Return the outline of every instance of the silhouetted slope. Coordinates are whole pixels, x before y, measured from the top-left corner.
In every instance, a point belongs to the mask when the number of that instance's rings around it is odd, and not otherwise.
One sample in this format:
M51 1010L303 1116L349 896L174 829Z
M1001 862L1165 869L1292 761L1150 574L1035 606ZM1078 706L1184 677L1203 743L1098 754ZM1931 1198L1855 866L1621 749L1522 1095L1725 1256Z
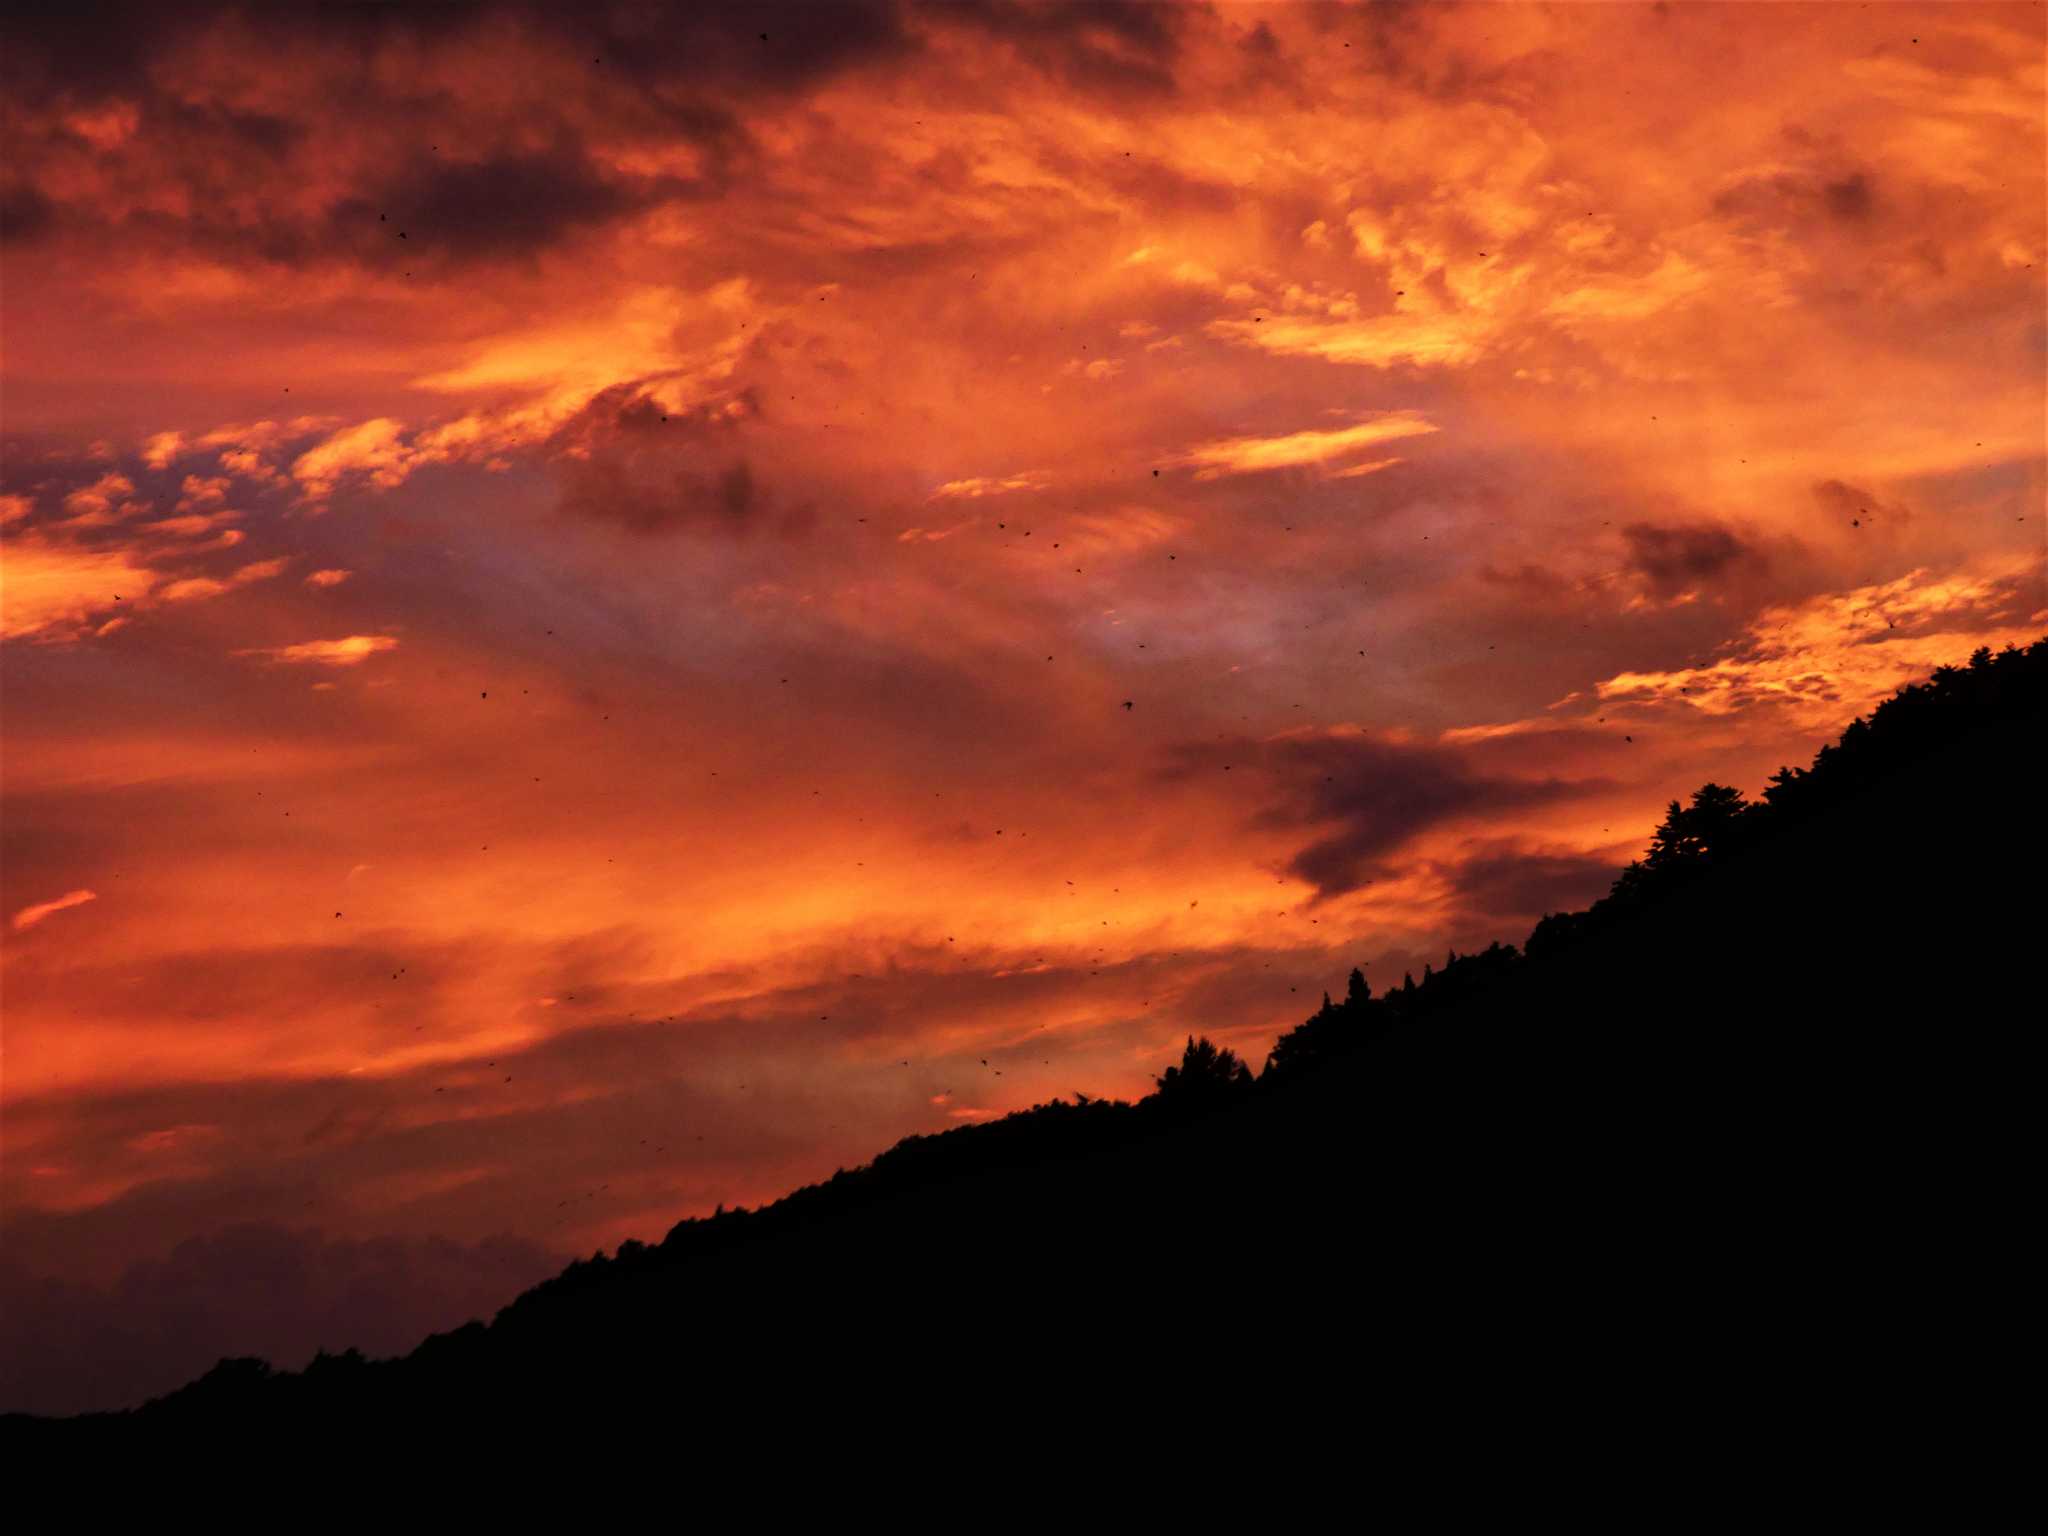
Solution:
M663 1243L572 1266L481 1325L434 1338L403 1362L324 1361L296 1376L233 1364L136 1414L92 1420L104 1432L373 1422L394 1430L623 1408L650 1415L722 1466L764 1466L791 1454L1015 1454L1056 1458L1179 1435L1282 1437L1296 1455L1357 1454L1382 1430L1472 1436L1482 1421L1525 1449L1594 1437L1602 1456L1637 1470L1746 1446L1816 1457L1919 1420L1925 1395L1958 1392L1965 1362L1998 1348L2023 1219L2020 1071L2040 1006L2043 727L2048 718L2048 640L1908 689L1748 810L1711 787L1670 817L1650 856L1588 913L1539 924L1526 955L1502 945L1377 999L1362 985L1282 1040L1258 1082L1197 1050L1142 1104L1065 1103L899 1145L870 1164L760 1210L680 1223Z

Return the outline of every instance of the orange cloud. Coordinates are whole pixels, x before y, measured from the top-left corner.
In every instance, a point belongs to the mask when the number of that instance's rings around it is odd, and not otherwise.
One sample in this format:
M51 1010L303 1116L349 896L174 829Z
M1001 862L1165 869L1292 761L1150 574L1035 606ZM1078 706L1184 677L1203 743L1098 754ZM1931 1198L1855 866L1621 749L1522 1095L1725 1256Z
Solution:
M1048 482L1043 475L1025 474L1001 478L977 477L945 482L933 491L929 499L936 500L953 498L972 499L1018 491L1043 489Z
M217 597L230 590L230 582L204 577L190 577L167 582L155 594L162 600L168 602L182 602Z
M1403 364L1460 367L1473 363L1485 346L1484 327L1469 319L1439 314L1396 314L1360 320L1328 320L1307 316L1260 317L1253 320L1228 319L1211 322L1207 330L1218 337L1285 355L1314 357L1333 362L1387 369Z
M374 655L396 648L399 643L396 637L384 635L353 635L338 639L302 642L279 647L244 651L238 654L261 655L280 663L337 666L355 666Z
M167 431L158 433L146 439L141 448L140 457L146 466L155 470L165 469L179 454L183 445L182 434L176 431Z
M8 539L0 566L0 633L8 637L51 636L124 602L136 602L149 594L159 579L128 551L67 546L26 534Z
M55 913L96 900L97 893L88 889L77 889L46 902L25 907L15 913L11 925L15 932L22 932L37 925Z
M290 473L311 497L329 494L346 474L363 474L384 487L402 482L409 468L401 422L380 416L337 432L303 453L293 462Z
M1304 430L1275 437L1239 437L1200 444L1179 456L1176 462L1198 467L1198 480L1308 465L1323 465L1379 443L1433 433L1439 429L1414 410L1385 412L1373 419L1342 428ZM1340 473L1355 475L1370 470L1356 467ZM1383 468L1388 461L1381 461L1370 468Z
M129 515L136 505L125 500L133 495L135 487L127 477L117 472L109 472L89 486L70 492L64 499L64 509L73 522L82 525L102 524Z
M1815 730L1867 710L1901 686L1979 647L2029 644L2048 622L2048 608L2041 607L2043 566L2039 558L2024 558L1943 577L1919 569L1887 582L1765 609L1728 648L1728 654L1700 666L1653 672L1625 671L1596 683L1596 697L1611 707L1669 705L1716 717L1771 707Z
M290 564L290 557L278 557L266 560L253 562L237 568L230 578L230 586L241 586L274 578Z

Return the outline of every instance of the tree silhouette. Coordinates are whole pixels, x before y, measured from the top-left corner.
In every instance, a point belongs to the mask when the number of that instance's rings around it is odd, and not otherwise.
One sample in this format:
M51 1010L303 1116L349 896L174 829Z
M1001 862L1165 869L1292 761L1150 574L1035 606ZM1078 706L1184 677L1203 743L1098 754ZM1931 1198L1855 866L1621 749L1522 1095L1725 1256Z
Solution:
M1740 790L1710 782L1694 792L1687 807L1675 800L1670 803L1664 822L1657 828L1644 862L1653 869L1705 857L1736 835L1744 812L1749 808Z
M1224 1103L1252 1087L1254 1079L1251 1070L1231 1049L1218 1047L1206 1037L1189 1037L1179 1065L1169 1067L1155 1080L1161 1101L1173 1107Z

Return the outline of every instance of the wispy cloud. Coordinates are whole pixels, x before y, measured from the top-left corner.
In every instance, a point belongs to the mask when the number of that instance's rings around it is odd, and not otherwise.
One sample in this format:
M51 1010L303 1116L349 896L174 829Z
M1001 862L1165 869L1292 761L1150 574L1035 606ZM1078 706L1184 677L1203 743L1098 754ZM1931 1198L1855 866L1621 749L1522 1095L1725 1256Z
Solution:
M1347 427L1332 429L1310 429L1272 437L1246 436L1201 443L1180 456L1176 462L1196 467L1198 480L1311 465L1329 465L1383 442L1436 433L1439 429L1413 409L1386 413ZM1397 460L1384 460L1330 472L1335 476L1358 475L1386 467Z
M1003 477L974 477L948 481L936 488L927 499L932 500L955 499L974 499L1013 492L1043 489L1049 483L1046 476L1035 472Z
M2030 556L1975 571L1938 575L1919 569L1898 579L1768 608L1717 659L1697 666L1659 671L1623 671L1597 683L1596 694L1606 707L1672 705L1715 717L1761 708L1775 708L1817 727L1867 709L1901 685L1978 647L2027 643L2048 623L2048 611L2039 608L2040 562Z
M78 547L29 535L10 538L0 568L0 632L10 637L57 635L123 603L135 603L161 579L145 567L134 553L125 549Z
M53 914L97 900L97 892L82 888L67 893L52 900L23 908L14 915L11 925L14 931L19 932L32 928Z
M280 647L247 649L236 654L263 656L280 663L337 666L354 666L374 655L396 648L399 643L396 637L381 635L354 635L338 639L310 641Z
M355 473L367 475L374 484L388 487L403 481L408 471L409 453L405 442L403 424L391 418L374 418L337 432L296 458L290 472L310 496L320 496L332 492L344 475Z

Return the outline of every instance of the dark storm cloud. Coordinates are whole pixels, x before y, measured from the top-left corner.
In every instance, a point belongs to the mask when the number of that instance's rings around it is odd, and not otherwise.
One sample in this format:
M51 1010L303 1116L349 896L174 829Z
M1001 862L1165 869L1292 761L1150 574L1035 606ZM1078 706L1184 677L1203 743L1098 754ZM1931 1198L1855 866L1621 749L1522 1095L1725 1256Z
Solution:
M755 482L750 468L745 459L736 462L719 477L719 494L726 513L736 521L745 519L753 510L755 501Z
M28 182L13 182L0 190L0 243L28 242L39 238L55 226L56 205Z
M1242 80L1244 89L1269 92L1293 101L1305 102L1308 98L1304 74L1298 62L1263 18L1240 36L1234 48L1242 64ZM1298 229L1316 214L1295 221L1293 228Z
M1321 48L1342 52L1347 67L1369 71L1393 85L1444 102L1474 99L1523 100L1556 68L1540 51L1499 65L1482 65L1461 47L1454 28L1445 22L1458 8L1419 0L1378 0L1366 5L1338 1L1300 6L1298 12L1319 35Z
M9 97L18 102L40 102L62 95L90 99L139 88L146 83L148 65L181 30L205 19L211 8L173 3L100 3L84 0L77 4L11 6L0 18L0 76Z
M1866 174L1860 171L1841 180L1827 183L1822 189L1822 195L1828 211L1840 220L1853 221L1867 218L1872 208L1872 186Z
M1629 566L1644 578L1657 595L1670 598L1700 585L1723 579L1740 568L1763 562L1761 553L1726 526L1709 522L1663 525L1639 522L1622 528Z
M656 93L686 85L711 85L731 89L798 89L843 69L897 57L915 49L918 39L905 27L902 7L889 0L850 0L821 5L802 0L770 0L768 4L657 6L537 6L524 9L536 30L590 54L596 68L610 68Z
M1783 229L1826 223L1859 226L1871 222L1877 212L1877 183L1868 170L1844 168L1840 146L1823 145L1807 138L1793 139L1799 153L1814 162L1806 168L1749 176L1723 188L1711 201L1715 215L1746 227Z
M1528 781L1480 774L1465 753L1451 748L1360 734L1229 741L1181 748L1169 773L1175 778L1228 772L1253 778L1274 796L1256 817L1263 826L1321 828L1288 863L1289 872L1313 884L1323 899L1359 888L1392 871L1387 859L1429 828L1461 816L1544 803L1576 793L1583 787L1558 780Z
M335 226L366 231L383 221L387 247L394 229L405 228L409 254L445 254L457 260L487 260L504 256L526 256L645 205L656 192L653 184L621 185L606 178L573 140L565 137L544 151L507 153L469 162L450 162L432 155L417 155L405 169L358 200L350 200L332 211Z
M919 17L928 21L979 31L1009 43L1026 62L1055 81L1081 91L1115 97L1166 96L1175 90L1174 64L1181 48L1181 31L1191 17L1174 7L1115 3L1111 0L1067 0L1063 3L1030 4L1004 0L982 0L967 5L944 4L920 8Z
M746 454L747 425L759 416L753 397L744 392L688 410L670 413L635 384L604 391L557 433L552 445L562 488L559 510L566 516L614 526L645 537L708 529L745 536L766 530L790 535L801 532L809 522L800 509L785 509L780 516Z
M71 227L252 254L289 265L334 258L382 264L527 255L663 198L701 197L725 187L748 148L739 113L765 95L802 91L847 68L904 55L919 46L894 4L722 6L112 6L12 16L0 54L11 101L10 158L37 171L8 194L8 239L29 240ZM609 143L689 140L703 156L695 176L626 181L602 173L581 148L594 135ZM274 58L305 76L288 119L230 106L237 82L220 77L220 57ZM351 164L300 149L360 141L381 147ZM132 191L180 186L175 215L159 196L133 202ZM126 128L79 125L101 110L130 113ZM327 194L325 215L306 209L306 191ZM491 107L476 106L481 73L489 72Z
M1533 919L1552 912L1583 909L1606 892L1618 873L1617 867L1603 860L1582 855L1528 851L1510 843L1488 845L1450 870L1451 884L1459 899L1473 915L1493 919Z
M152 106L155 125L190 138L202 138L213 141L213 148L238 150L276 160L305 139L309 131L307 124L273 114L239 111L216 104L197 105L176 101L159 101Z
M1510 595L1519 606L1553 610L1582 605L1584 584L1546 566L1526 561L1512 567L1503 567L1488 563L1482 565L1478 573L1479 580Z
M371 4L286 7L252 4L181 4L174 0L17 7L0 30L4 75L10 90L35 101L61 95L86 99L147 88L153 64L192 36L212 27L271 51L296 43L327 44L363 66L387 49L472 49L510 28L546 48L650 92L709 86L732 90L797 88L848 67L906 53L918 45L894 0L759 0L744 6L698 3L673 6L509 4L487 8L460 4L406 6Z
M1840 523L1853 522L1861 528L1895 528L1910 519L1910 511L1902 504L1886 502L1867 488L1837 479L1829 479L1815 483L1813 491L1816 502L1833 521Z
M434 261L469 263L530 256L639 211L660 199L699 196L725 172L722 160L710 158L705 181L607 176L566 132L547 150L506 150L466 161L420 151L400 156L401 168L344 190L320 215L290 213L280 200L248 200L239 189L292 175L291 151L317 131L306 123L217 112L184 112L174 126L146 120L137 136L190 193L189 209L176 215L140 208L112 221L127 234L293 265L340 259L371 266L414 268ZM59 211L42 192L26 184L15 196L26 212L17 238L37 238L59 228ZM93 208L70 207L61 214L73 226L95 226L103 216Z

